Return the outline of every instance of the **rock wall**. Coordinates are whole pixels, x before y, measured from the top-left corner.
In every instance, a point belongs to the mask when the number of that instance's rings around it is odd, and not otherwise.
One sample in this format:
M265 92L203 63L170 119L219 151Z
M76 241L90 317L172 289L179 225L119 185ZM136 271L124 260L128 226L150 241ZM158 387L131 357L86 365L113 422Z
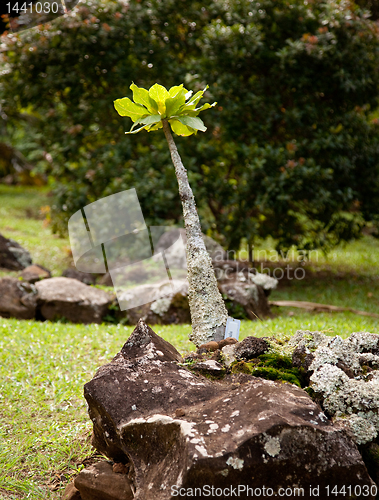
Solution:
M356 440L341 422L333 422L323 410L303 389L292 384L268 380L235 370L246 365L253 366L256 361L269 354L275 356L275 344L269 339L246 339L242 342L202 346L185 361L173 347L157 335L141 320L121 350L110 363L100 368L92 380L85 385L84 392L93 426L93 443L95 448L115 462L121 462L128 468L130 485L136 500L173 499L181 487L188 492L196 488L214 487L223 488L239 485L260 488L264 485L275 493L281 488L304 488L303 498L311 498L309 486L317 484L322 492L326 492L326 486L335 485L339 489L348 484L370 488L373 484L358 449ZM225 351L234 356L234 361L227 365ZM295 351L298 344L294 343L287 348ZM74 483L80 492L80 479ZM298 334L297 341L304 339Z

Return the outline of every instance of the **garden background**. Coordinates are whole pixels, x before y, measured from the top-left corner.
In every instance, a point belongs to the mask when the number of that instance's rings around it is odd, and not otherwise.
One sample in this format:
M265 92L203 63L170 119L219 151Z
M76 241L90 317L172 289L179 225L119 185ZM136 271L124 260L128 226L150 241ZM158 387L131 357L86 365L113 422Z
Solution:
M176 140L197 201L203 230L240 259L249 260L260 270L285 276L269 299L309 301L342 306L373 313L379 313L379 111L379 28L375 6L347 1L219 0L207 3L185 0L115 2L82 0L74 10L49 24L11 35L3 18L0 54L0 234L15 240L29 250L35 262L49 268L55 277L72 264L66 222L75 211L99 198L135 187L148 225L183 225L175 177L163 134L124 136L130 125L113 110L113 100L130 95L130 82L146 88L156 82L168 87L182 83L197 92L208 84L207 101L219 103L204 116L207 133ZM76 325L65 322L36 322L0 318L0 498L58 498L67 481L95 457L89 441L91 428L82 394L83 384L92 377L97 367L114 357L134 328L125 324ZM344 337L357 330L379 333L378 320L349 312L329 313L272 307L273 318L254 321L242 320L241 336L293 335L298 329L317 330ZM184 352L195 348L187 341L191 325L158 326L155 331ZM304 279L285 279L288 264L305 270ZM16 272L0 271L0 276L17 276Z

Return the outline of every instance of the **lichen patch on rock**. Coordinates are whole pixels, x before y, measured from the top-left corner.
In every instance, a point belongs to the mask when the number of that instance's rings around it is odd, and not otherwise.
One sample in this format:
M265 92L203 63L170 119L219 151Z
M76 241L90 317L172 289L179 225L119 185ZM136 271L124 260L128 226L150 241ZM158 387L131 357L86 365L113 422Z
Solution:
M379 372L375 371L379 364L379 336L368 332L352 333L346 340L338 336L330 337L319 332L299 331L290 343L294 348L293 354L297 359L297 364L302 364L309 374L309 385L315 396L321 403L328 415L341 425L349 429L354 434L357 444L363 444L371 441L377 437L379 432Z

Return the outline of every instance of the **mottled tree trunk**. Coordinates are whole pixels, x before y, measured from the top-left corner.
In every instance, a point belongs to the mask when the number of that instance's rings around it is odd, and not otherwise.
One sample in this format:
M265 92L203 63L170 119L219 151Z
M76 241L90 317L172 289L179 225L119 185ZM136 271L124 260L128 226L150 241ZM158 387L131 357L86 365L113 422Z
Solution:
M210 340L219 340L223 338L228 314L223 300L219 291L211 259L206 249L202 236L201 227L192 190L188 182L187 172L184 167L172 136L167 120L162 120L163 128L169 147L178 182L180 198L182 202L187 241L186 249L187 259L187 272L189 284L189 302L192 324L192 333L189 338L198 346Z

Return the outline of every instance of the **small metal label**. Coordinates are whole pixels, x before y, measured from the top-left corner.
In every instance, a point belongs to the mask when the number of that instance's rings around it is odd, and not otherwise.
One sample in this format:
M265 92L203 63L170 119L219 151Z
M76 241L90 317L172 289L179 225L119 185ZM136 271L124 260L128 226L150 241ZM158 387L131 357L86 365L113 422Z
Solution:
M238 340L239 336L240 329L240 325L241 321L240 320L229 317L228 317L226 325L225 333L225 337L224 338L232 337Z

